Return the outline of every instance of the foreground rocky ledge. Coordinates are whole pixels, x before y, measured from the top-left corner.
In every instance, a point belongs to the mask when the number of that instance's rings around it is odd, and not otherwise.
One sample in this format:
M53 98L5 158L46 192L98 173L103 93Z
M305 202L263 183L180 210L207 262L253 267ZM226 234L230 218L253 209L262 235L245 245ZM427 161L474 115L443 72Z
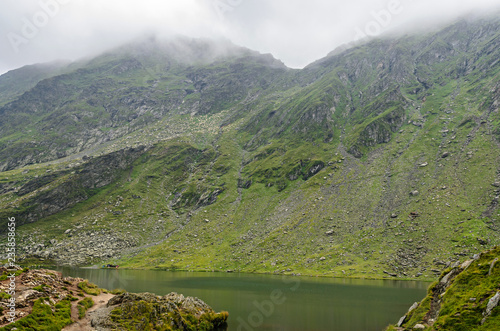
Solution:
M61 273L43 269L39 270L17 269L15 278L16 290L13 298L8 294L11 281L7 276L11 274L4 268L0 268L1 281L0 286L0 326L2 330L39 330L44 329L69 331L76 330L227 330L228 312L217 313L200 299L191 297L185 297L181 294L171 293L162 297L149 293L138 294L115 291L111 293L96 286L81 278L63 277ZM15 299L15 321L11 323L9 314L11 310L8 303Z
M181 294L171 293L162 297L149 293L136 294L132 293L124 293L110 299L105 307L90 313L91 326L98 330L112 330L116 329L137 330L227 330L227 312L217 313L201 300L197 298L189 297L185 297Z
M466 261L461 264L457 263L443 272L439 279L429 287L427 296L422 302L414 304L395 326L389 326L387 331L420 330L500 330L500 309L499 305L500 297L500 247L491 250L477 255L471 260Z

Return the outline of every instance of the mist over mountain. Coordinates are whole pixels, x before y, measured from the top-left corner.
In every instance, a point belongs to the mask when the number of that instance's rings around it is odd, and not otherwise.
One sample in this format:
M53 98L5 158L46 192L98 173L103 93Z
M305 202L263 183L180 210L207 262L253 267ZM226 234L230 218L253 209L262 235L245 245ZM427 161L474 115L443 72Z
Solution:
M149 34L155 34L167 38L180 34L198 38L224 38L262 53L271 53L292 68L302 68L343 44L348 44L359 39L364 35L377 38L388 33L422 33L443 28L459 18L473 15L498 14L500 6L497 0L438 0L377 0L333 1L313 0L306 2L299 0L276 0L271 2L263 0L189 0L181 1L145 0L141 2L129 0L109 0L105 2L94 0L44 0L23 2L12 0L4 0L0 5L0 31L4 37L0 41L2 52L0 59L0 74L27 64L47 62L57 59L69 59L73 61L98 54Z

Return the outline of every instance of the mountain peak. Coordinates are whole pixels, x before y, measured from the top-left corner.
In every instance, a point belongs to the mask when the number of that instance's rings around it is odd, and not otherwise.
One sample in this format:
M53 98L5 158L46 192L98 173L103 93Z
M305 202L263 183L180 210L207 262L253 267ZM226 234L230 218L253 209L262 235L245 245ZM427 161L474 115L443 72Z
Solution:
M235 44L226 39L191 38L186 36L180 35L168 37L162 37L155 35L150 35L136 40L107 52L103 55L118 54L124 54L137 58L155 58L159 60L174 61L186 65L204 65L213 63L219 61L224 61L230 59L254 57L261 58L261 62L274 66L286 67L282 62L276 59L270 54L263 54Z

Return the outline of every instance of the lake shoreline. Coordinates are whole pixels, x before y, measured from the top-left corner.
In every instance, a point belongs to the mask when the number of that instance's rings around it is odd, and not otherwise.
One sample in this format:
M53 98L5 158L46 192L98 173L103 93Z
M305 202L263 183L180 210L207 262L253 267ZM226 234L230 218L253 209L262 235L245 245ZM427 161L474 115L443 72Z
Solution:
M321 278L344 279L376 280L412 281L427 282L431 283L435 281L439 278L439 275L434 278L421 277L415 278L409 277L405 278L393 277L378 277L346 276L338 276L315 274L276 273L264 272L248 272L216 270L196 269L182 269L156 268L158 267L150 268L142 268L120 267L119 270L148 270L157 271L180 272L192 272L215 273L226 273L256 275L286 276L299 277ZM114 268L103 268L98 265L93 265L91 266L79 266L75 268L84 269L107 269L114 270ZM54 266L57 267L67 267L65 266Z

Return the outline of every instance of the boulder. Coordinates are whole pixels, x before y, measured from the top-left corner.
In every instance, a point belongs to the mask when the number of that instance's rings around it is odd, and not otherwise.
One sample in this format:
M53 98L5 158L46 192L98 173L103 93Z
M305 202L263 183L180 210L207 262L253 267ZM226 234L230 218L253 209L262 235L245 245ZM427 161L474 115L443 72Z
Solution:
M407 316L408 315L403 315L405 316L402 316L396 325L397 327L401 327L403 324Z
M490 264L489 273L488 271L488 275L489 277L492 273L493 269L494 268L496 263L498 262L498 258L495 258Z
M452 270L441 279L440 283L446 286L447 286L449 282L454 276L457 272L456 270Z
M497 292L488 302L487 307L484 313L483 314L484 318L482 319L481 324L484 324L487 318L488 317L489 317L492 311L498 304L500 300L500 292Z
M383 270L385 271L382 272L392 277L397 277L397 274L393 273L391 273L387 271Z
M487 245L488 243L487 241L480 238L477 238L477 242L478 241L480 245Z
M463 270L467 269L472 263L473 262L475 261L473 260L466 260L468 261L463 261L465 262L461 264L460 267Z
M16 307L20 308L25 307L27 306L29 302L31 302L40 297L44 296L44 294L38 291L30 289L23 291L16 299Z

